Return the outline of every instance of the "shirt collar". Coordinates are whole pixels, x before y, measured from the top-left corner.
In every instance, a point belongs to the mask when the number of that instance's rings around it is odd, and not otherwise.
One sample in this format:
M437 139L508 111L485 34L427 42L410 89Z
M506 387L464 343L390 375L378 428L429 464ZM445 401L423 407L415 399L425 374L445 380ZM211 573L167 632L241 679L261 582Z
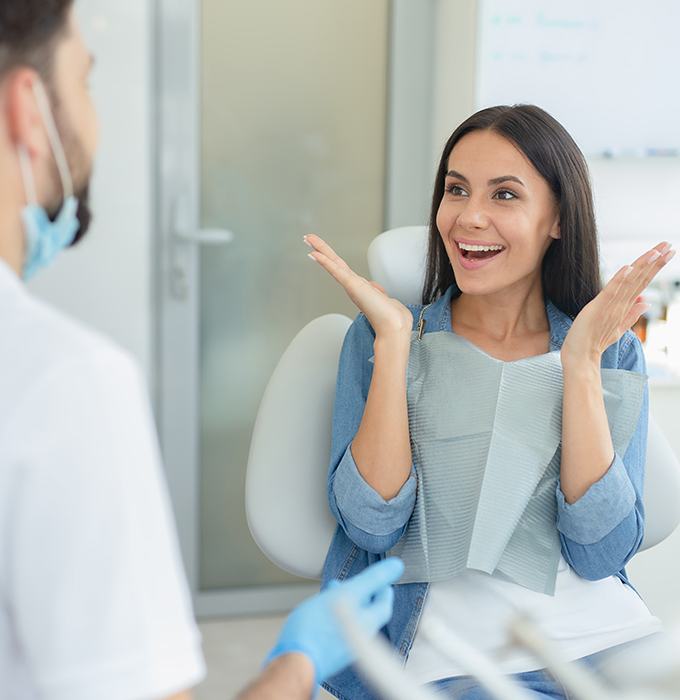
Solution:
M431 328L441 331L451 331L451 303L454 288L452 284L441 297L435 301L425 313L424 318ZM550 328L550 340L551 350L559 350L572 324L572 319L553 304L550 300L546 300L545 306Z
M550 338L551 350L556 350L560 349L569 330L573 322L572 318L564 312L559 309L548 299L546 302L546 310L550 326Z

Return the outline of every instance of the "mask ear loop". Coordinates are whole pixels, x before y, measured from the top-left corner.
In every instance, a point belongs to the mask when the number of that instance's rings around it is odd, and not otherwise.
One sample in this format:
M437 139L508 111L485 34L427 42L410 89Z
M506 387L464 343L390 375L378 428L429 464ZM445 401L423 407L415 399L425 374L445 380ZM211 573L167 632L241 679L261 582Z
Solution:
M27 149L22 143L17 146L19 161L27 202L30 205L37 205L37 195L33 173Z
M73 187L72 180L65 153L62 142L57 129L47 95L43 84L39 79L33 82L33 92L43 119L53 155L55 160L61 181L64 198L65 200L73 196ZM35 189L33 186L33 194L35 194Z

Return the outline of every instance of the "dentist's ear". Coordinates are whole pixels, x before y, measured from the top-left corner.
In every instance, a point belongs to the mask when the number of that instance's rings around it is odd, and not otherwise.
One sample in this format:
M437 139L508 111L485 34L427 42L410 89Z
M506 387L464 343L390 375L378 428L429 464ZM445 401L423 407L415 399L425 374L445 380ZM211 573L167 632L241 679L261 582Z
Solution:
M50 157L50 145L36 99L33 88L34 82L41 80L36 71L27 67L20 67L10 72L5 79L5 116L8 127L9 137L16 146L22 144L26 149L32 161L39 159L45 159Z

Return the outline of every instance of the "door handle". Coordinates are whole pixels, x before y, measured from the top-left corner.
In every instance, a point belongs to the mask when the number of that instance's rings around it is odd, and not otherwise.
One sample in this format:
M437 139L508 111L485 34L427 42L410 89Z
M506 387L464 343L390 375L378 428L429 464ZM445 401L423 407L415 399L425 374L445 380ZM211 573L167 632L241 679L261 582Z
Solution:
M179 300L184 300L188 297L189 289L188 273L194 254L186 246L217 246L229 244L234 241L235 235L231 230L216 228L196 229L194 220L190 215L189 203L186 194L181 194L176 198L172 209L171 226L169 283L171 296Z
M181 241L198 245L221 245L229 243L234 240L234 233L226 229L211 228L209 229L202 229L193 233L175 230L175 237Z

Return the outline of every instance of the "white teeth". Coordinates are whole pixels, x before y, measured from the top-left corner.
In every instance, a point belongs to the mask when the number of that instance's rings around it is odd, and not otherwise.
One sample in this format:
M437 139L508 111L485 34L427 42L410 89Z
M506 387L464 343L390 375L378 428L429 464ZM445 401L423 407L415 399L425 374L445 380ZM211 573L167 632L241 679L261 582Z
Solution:
M504 247L500 245L483 246L481 245L472 245L460 242L458 242L458 246L463 250L470 251L499 251L504 249Z

